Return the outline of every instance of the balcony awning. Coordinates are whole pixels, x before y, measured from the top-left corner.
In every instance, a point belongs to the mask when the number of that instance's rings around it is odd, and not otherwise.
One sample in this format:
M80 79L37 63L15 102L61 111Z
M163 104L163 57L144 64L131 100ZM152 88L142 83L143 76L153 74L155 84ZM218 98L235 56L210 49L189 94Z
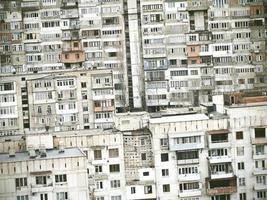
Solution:
M206 132L210 135L223 134L228 134L229 132L229 130L227 129L222 129L218 130L214 130L208 131Z
M33 171L35 172L30 172L31 175L45 175L50 174L53 172L51 171Z

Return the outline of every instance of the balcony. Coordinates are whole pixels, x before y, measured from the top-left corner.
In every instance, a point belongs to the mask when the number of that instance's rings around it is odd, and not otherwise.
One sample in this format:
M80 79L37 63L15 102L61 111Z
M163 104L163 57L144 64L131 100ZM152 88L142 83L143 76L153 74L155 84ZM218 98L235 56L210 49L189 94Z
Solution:
M267 168L264 168L260 169L258 168L253 170L253 175L262 175L267 174Z
M223 187L217 188L207 189L207 195L211 196L218 195L230 194L238 192L237 191L237 187L235 186L231 186L227 187Z
M84 62L85 60L85 56L84 52L80 51L76 51L78 52L62 53L61 56L61 62L66 63L77 63Z
M191 181L200 180L200 174L198 173L194 173L196 174L182 174L178 175L178 179L180 182L185 181Z
M222 171L224 172L216 172L212 174L211 175L211 179L219 179L230 178L234 177L234 173L232 172L226 172Z
M194 189L190 190L184 190L180 192L179 193L179 197L183 198L184 197L188 197L201 196L201 189Z
M24 1L26 2L21 2L21 9L27 11L34 10L38 10L40 6L39 1Z
M147 106L167 106L168 104L168 100L166 99L161 99L155 100L157 99L153 100L147 100Z
M267 184L265 183L266 184L262 184L256 183L253 188L253 189L257 191L258 190L267 190Z
M175 143L171 141L169 142L170 144L169 148L171 152L172 151L186 150L193 149L203 149L204 147L204 142L202 143L193 143L179 144L175 144Z
M115 107L114 109L114 106L110 106L106 107L96 107L94 108L94 112L98 112L109 111L114 111Z
M219 163L228 163L232 162L232 158L229 156L211 156L213 157L208 157L209 161L210 164Z
M220 130L216 130L208 131L209 139L208 144L209 148L225 148L230 147L230 144L228 136L229 131L227 129L224 129Z
M252 144L267 144L267 138L252 138Z
M199 162L199 158L194 158L196 159L189 159L181 160L177 160L177 164L179 165L190 164L198 164Z
M267 157L267 153L261 152L257 152L259 153L253 154L253 159L266 159Z
M62 8L78 8L78 4L79 0L62 0L61 7Z
M93 84L92 89L96 89L107 88L113 88L113 87L112 83L107 83L103 84Z
M216 195L220 195L236 193L237 191L237 180L236 176L229 178L217 179L213 180L209 178L206 178L206 181L207 195L213 196Z
M98 173L96 174L95 175L95 179L98 180L108 179L108 175L104 173Z
M208 0L191 0L193 1L188 1L187 10L190 11L201 11L206 10L210 7L209 6Z

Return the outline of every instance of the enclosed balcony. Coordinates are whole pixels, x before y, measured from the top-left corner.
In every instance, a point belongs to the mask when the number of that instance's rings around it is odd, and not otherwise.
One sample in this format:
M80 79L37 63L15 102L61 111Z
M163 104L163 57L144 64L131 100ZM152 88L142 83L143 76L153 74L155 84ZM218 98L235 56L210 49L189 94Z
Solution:
M199 150L189 150L187 151L177 151L176 153L177 163L178 165L187 164L194 164L199 163Z
M209 4L208 0L191 0L193 1L188 1L187 10L190 11L200 11L207 10L209 8Z
M208 144L209 148L225 148L230 147L229 136L229 131L227 129L224 129L220 130L216 130L208 131Z
M185 183L180 183L179 186L179 197L191 197L200 196L201 194L201 183L197 182L187 182Z
M37 10L41 7L40 6L39 0L34 0L36 1L32 0L34 1L22 1L21 4L21 9L27 11L33 10Z
M210 170L210 175L211 179L219 179L230 178L234 177L234 175L232 167L232 163L221 163L217 164L212 164L209 166Z
M231 178L223 179L212 180L209 178L206 179L207 196L208 195L212 196L216 195L220 195L236 193L237 191L237 182L236 177Z
M267 144L266 129L265 127L256 127L258 128L254 128L254 137L252 139L252 144Z
M213 149L209 150L209 157L206 159L208 159L210 164L219 163L224 163L231 162L232 160L230 153L230 149L224 148L220 148L216 149Z
M61 62L66 63L80 63L85 61L85 55L83 51L75 51L77 52L72 52L62 53L61 56Z
M61 8L66 8L64 9L69 8L78 8L78 6L79 0L61 0Z
M257 144L259 145L253 145L253 159L266 159L267 157L267 145L261 144Z
M174 137L174 135L169 135L169 147L170 151L178 151L185 150L196 149L200 149L204 148L204 136L198 135L194 136L182 137Z

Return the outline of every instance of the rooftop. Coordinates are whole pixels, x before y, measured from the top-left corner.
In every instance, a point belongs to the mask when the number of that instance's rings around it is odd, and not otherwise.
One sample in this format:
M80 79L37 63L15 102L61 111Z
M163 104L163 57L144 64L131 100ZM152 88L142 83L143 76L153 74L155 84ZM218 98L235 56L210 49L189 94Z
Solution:
M59 152L59 150L57 149L47 149L46 152L46 156L44 157L39 156L41 155L35 154L38 155L34 158L30 158L28 152L17 152L16 151L15 156L11 157L10 158L8 153L4 153L0 154L0 161L1 163L6 162L13 162L26 161L39 160L52 159L61 158L65 158L82 157L86 155L78 148L65 148L63 152Z
M210 118L204 114L188 114L186 115L179 115L171 116L167 116L156 118L152 118L148 121L152 124L161 123L166 123L179 122L194 121L203 120L207 120Z

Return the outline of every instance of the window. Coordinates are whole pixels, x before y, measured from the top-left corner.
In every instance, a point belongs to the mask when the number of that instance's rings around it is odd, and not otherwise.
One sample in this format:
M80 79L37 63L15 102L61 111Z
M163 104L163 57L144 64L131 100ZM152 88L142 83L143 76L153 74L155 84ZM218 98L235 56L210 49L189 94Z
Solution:
M161 138L160 141L160 146L163 147L167 147L168 145L168 138Z
M260 199L265 199L267 197L266 192L267 191L261 191L257 192L257 198Z
M104 200L104 197L102 196L98 196L97 198L96 196L96 200Z
M145 138L141 138L141 146L144 146L145 144Z
M102 171L102 166L100 165L96 165L95 168L95 173L101 173Z
M168 153L162 153L161 156L161 162L165 162L169 161Z
M265 153L264 148L265 145L256 145L255 147L256 151L256 155L263 155Z
M237 154L237 156L243 156L244 154L244 147L238 147L236 148Z
M246 200L246 193L240 193L239 196L239 200Z
M63 182L67 182L67 175L65 174L58 174L60 175L55 175L55 182L58 183Z
M116 195L118 196L111 196L111 200L121 200L121 195Z
M81 82L81 86L82 88L86 88L87 87L87 83L85 82Z
M176 153L177 159L177 160L181 160L194 159L198 159L199 157L199 155L198 150L193 150L189 151L184 151L178 152Z
M169 176L169 169L162 169L162 176Z
M243 138L243 131L239 131L237 132L236 133L236 139L238 140L242 140Z
M94 159L97 160L101 160L102 158L102 154L101 150L94 150Z
M230 195L228 194L224 195L219 195L213 196L212 195L211 200L230 200Z
M40 194L40 200L48 200L48 194L46 193L42 194Z
M149 172L143 172L143 176L149 176Z
M97 181L96 184L96 188L99 189L103 189L103 182L101 181Z
M136 188L135 187L131 187L131 194L135 194L136 192Z
M255 138L265 138L265 128L255 128Z
M179 188L181 192L185 190L188 190L199 189L199 182L191 182L189 183L181 183L179 186Z
M21 195L16 197L18 198L15 200L29 200L29 199L28 195Z
M119 156L119 149L117 148L113 149L109 149L109 156L110 158L114 158Z
M57 198L57 200L68 200L68 193L66 192L58 192L57 194L56 192Z
M110 180L111 188L120 188L120 180L112 180L111 182Z
M246 185L245 180L245 178L243 177L241 178L239 178L239 186L245 186Z
M16 178L15 180L16 184L16 188L22 187L26 187L27 185L27 178L25 177L23 178Z
M244 162L239 162L238 165L238 170L244 170L245 166L244 168Z
M170 185L168 184L164 184L163 187L163 192L170 192Z
M141 158L142 160L146 160L146 153L141 153Z
M114 165L109 165L109 168L110 172L120 172L120 165L118 164L112 164Z
M44 186L47 182L47 177L45 176L36 176L36 184L42 184L40 185L44 184Z
M148 186L144 186L144 194L151 194L152 192L152 186L150 185Z
M179 167L179 175L196 174L200 173L199 172L199 171L197 166L190 166L188 167Z
M40 115L42 112L42 107L40 106L37 107L37 111Z
M260 175L262 176L256 176L256 183L262 185L266 185L266 176L264 175Z

